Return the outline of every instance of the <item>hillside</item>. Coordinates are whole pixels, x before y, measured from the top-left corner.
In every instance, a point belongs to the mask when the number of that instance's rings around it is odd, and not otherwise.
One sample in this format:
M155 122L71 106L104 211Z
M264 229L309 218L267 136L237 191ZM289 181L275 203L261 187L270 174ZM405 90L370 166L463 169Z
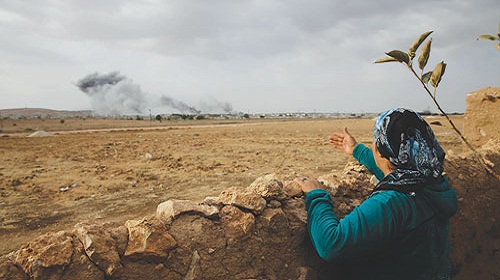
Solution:
M17 118L57 118L80 117L92 116L92 111L88 110L73 111L63 110L57 110L38 108L15 108L11 109L0 109L0 117Z

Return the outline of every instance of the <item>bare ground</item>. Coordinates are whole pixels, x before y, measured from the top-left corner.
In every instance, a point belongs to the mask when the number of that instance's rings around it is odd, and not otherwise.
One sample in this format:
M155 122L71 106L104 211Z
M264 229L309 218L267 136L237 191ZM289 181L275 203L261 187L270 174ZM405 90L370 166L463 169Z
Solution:
M314 176L320 176L335 170L341 170L351 158L330 148L328 135L347 126L358 141L367 144L371 144L373 119L354 119L202 121L151 123L147 121L121 121L94 119L70 119L63 122L59 120L2 120L3 135L0 139L0 255L18 249L20 245L46 232L69 228L81 221L122 223L127 220L152 214L160 202L173 198L200 200L207 196L216 195L228 187L237 186L245 187L262 175L275 172ZM439 121L442 125L432 125L441 143L450 154L462 152L461 142L442 118L438 117L427 121ZM24 137L32 132L41 129L51 132L55 136L38 138ZM454 121L461 128L463 116L454 116Z

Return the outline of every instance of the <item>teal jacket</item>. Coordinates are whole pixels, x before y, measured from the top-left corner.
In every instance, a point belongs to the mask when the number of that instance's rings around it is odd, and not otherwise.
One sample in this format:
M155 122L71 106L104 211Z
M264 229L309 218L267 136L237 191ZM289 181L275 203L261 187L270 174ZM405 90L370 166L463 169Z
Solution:
M308 217L308 230L313 244L320 257L333 263L334 269L322 277L328 279L449 279L451 269L449 236L449 218L455 214L458 208L458 201L455 193L446 180L442 184L430 185L412 195L392 190L375 192L340 221L334 213L332 200L326 191L317 189L308 193L305 200ZM380 179L384 176L375 163L371 149L359 143L354 149L353 156Z

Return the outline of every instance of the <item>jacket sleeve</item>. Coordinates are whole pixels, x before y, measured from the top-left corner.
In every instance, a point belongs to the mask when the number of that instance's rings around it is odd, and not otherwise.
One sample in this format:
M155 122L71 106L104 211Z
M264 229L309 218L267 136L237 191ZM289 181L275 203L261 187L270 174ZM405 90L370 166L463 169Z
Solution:
M357 161L363 165L380 180L384 179L384 175L382 171L378 168L374 159L372 150L364 145L362 144L357 144L354 149L353 152L353 156Z
M320 257L325 260L339 262L376 252L382 249L400 232L406 227L406 222L412 206L403 199L404 194L397 193L393 191L380 192L367 199L341 220L336 217L333 210L333 204L328 193L320 188L306 194L306 205L308 230L313 244Z

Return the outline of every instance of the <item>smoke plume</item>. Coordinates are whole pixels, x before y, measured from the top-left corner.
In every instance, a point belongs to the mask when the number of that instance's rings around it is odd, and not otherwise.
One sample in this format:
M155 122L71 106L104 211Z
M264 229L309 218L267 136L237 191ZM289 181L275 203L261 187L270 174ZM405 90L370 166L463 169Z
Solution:
M170 97L166 96L162 96L160 99L160 103L171 108L174 108L180 111L180 112L184 112L194 114L198 114L202 111L197 110L197 109L186 104L180 101L175 100Z
M220 112L224 113L229 114L233 112L233 108L231 104L228 102L220 102L212 98L211 99L211 100L207 102L200 102L199 108L200 107L202 111L207 112Z
M101 74L97 73L90 74L79 80L75 85L89 97L92 109L95 113L105 115L146 114L147 110L153 108L163 110L167 108L176 112L186 114L198 114L202 112L194 107L165 95L159 96L153 96L143 91L139 85L135 83L130 79L116 71L106 74ZM220 112L229 113L233 110L231 104L213 101L208 105L203 106L211 112Z
M120 82L126 79L126 77L119 74L119 72L110 72L112 73L100 75L99 73L95 73L88 75L80 80L76 84L79 88L81 90L86 93L91 94L97 92L104 87L115 85Z

